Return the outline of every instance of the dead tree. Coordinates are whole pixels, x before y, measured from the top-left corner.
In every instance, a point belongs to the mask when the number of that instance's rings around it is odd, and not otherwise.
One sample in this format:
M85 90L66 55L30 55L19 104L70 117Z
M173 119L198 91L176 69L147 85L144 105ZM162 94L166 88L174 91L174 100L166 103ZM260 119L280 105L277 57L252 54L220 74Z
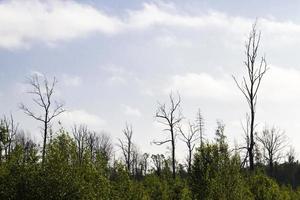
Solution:
M11 113L9 117L4 116L1 123L2 123L7 133L6 138L6 144L4 148L5 154L5 158L8 159L8 157L9 157L13 147L13 143L15 139L15 137L18 131L18 128L19 124L15 122L13 117Z
M198 140L197 134L198 130L194 124L191 124L189 121L189 128L188 133L186 133L181 129L183 128L179 127L179 132L180 132L182 137L181 139L186 145L188 149L187 164L188 172L190 175L192 162L192 157L193 151L195 147L195 141Z
M96 153L99 154L108 162L112 156L113 148L112 140L110 136L104 132L101 132L96 138Z
M217 121L217 126L215 134L216 137L215 138L216 141L219 145L219 151L222 153L226 153L228 148L227 144L226 143L225 126L225 125L222 121L218 120Z
M255 131L255 118L256 112L257 96L259 88L261 84L262 79L265 74L267 70L267 66L266 61L264 55L257 64L258 49L260 43L261 33L257 31L256 26L256 22L252 27L248 40L245 45L246 49L246 61L245 59L244 64L247 70L246 77L243 77L241 84L239 83L234 75L233 78L237 86L244 96L245 97L249 107L250 119L250 126L249 139L250 141L248 150L250 166L250 170L253 171L254 169L254 153L253 151L255 143L254 133Z
M137 149L136 145L133 145L132 154L132 158L131 167L132 175L137 178L141 175L141 171L139 171L139 166L141 158L138 148Z
M261 134L257 136L257 140L259 141L262 146L263 150L263 156L264 158L268 164L271 176L272 174L273 176L273 171L274 163L278 161L282 158L283 154L282 155L282 151L286 146L286 138L284 132L280 131L280 130L273 127L269 130L266 126Z
M244 124L241 120L241 124L243 131L244 135L243 140L244 138L244 143L241 145L236 145L236 147L234 149L235 152L240 155L241 159L241 162L240 167L243 168L248 167L249 162L248 156L249 158L249 153L248 151L250 143L249 131L250 123L250 118L247 112L246 114L246 124Z
M287 163L291 164L295 162L295 159L296 155L294 147L290 146L288 152L286 154L287 159Z
M94 162L96 158L98 154L99 155L104 159L108 162L110 159L112 155L113 148L112 141L109 135L103 132L102 132L99 134L95 132L89 132L87 138L87 144L90 154L92 162L93 160Z
M35 152L37 152L37 150L36 148L37 146L22 130L18 132L15 137L15 145L20 147L21 148L23 152L22 151L22 156L21 156L23 164L30 161L36 162L37 161L37 157L35 156Z
M131 172L131 168L132 158L131 158L133 150L132 136L133 134L132 126L126 123L126 126L124 130L123 131L124 137L125 135L125 139L124 141L120 139L119 140L119 147L121 148L124 158L125 162L128 172Z
M6 143L7 134L8 130L6 128L4 123L2 122L4 121L0 121L0 164L2 161L2 152L5 147L5 146L7 142Z
M148 168L148 164L149 154L148 153L144 153L142 157L142 165L144 173L145 176L147 173Z
M88 134L88 130L86 125L78 125L80 126L74 125L72 129L72 132L76 143L77 151L77 155L80 166L83 162L85 149L87 148L87 142Z
M178 97L176 100L172 94L169 95L170 101L170 106L168 107L164 104L160 104L160 103L155 115L158 120L158 122L166 126L165 130L163 131L168 131L170 134L170 138L169 136L166 140L160 141L154 141L154 144L161 145L167 143L171 143L172 157L172 174L174 179L176 175L176 172L175 148L176 132L177 132L176 128L182 119L180 108L181 99L178 93Z
M196 116L196 121L197 129L199 133L200 145L201 146L203 145L204 137L204 120L200 110L199 108Z
M93 162L94 158L94 154L96 147L97 139L96 132L89 132L87 138L87 146L90 154L90 158Z
M43 125L43 142L42 159L42 163L44 163L45 156L45 152L48 134L48 130L50 126L53 119L65 111L63 107L63 104L56 101L53 102L53 95L55 91L55 87L58 81L54 78L50 83L44 75L42 82L38 75L34 75L28 78L28 83L32 89L28 93L33 96L33 101L37 107L41 108L41 113L37 114L31 109L23 104L20 104L20 109L24 111L25 114L42 123Z
M154 169L157 175L160 176L165 160L165 158L163 154L154 154L150 156L152 157L151 158L154 165L155 169Z

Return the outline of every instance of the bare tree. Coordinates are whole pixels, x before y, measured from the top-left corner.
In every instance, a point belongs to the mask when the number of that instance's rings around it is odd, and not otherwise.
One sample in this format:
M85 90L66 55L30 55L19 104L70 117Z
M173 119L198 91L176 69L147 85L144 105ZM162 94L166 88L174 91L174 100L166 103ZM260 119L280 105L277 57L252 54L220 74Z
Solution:
M102 132L99 134L93 131L94 132L89 132L87 138L87 145L90 153L91 159L91 160L95 160L97 155L101 155L103 159L104 159L108 162L112 156L113 147L111 137L107 134L104 132Z
M198 140L197 133L198 131L197 126L194 125L189 122L189 128L188 133L186 133L181 129L183 128L179 127L179 132L181 133L182 139L181 139L186 145L188 149L187 163L188 165L188 171L189 175L191 171L192 158L192 154L195 147L195 141Z
M24 111L25 114L42 123L43 125L43 142L42 159L42 163L44 163L46 143L47 143L48 129L50 126L52 120L59 115L65 111L63 107L63 104L56 101L53 102L53 95L55 91L55 87L57 83L57 81L54 77L50 83L48 80L44 75L42 82L39 76L38 75L34 75L28 78L28 84L31 86L32 90L28 92L29 94L33 95L33 102L41 109L41 113L37 114L33 110L21 103L20 105L20 109Z
M10 117L4 116L1 122L3 125L7 133L6 136L6 144L4 148L5 152L5 156L7 160L12 150L13 142L18 131L18 128L19 124L15 122L12 114L10 114Z
M249 136L250 130L250 118L247 112L246 115L246 125L242 125L244 124L242 123L241 122L244 134L244 139L245 143L244 146L243 146L238 149L242 150L246 150L244 157L244 159L242 159L241 166L241 167L245 167L248 163L249 151L248 152L250 145L250 134Z
M142 166L144 173L145 176L147 173L148 168L148 164L149 154L148 153L144 153L142 157Z
M290 145L288 152L286 153L287 161L289 164L296 162L295 161L296 153L295 152L295 148L291 146Z
M269 169L272 176L273 174L273 167L275 162L279 161L282 157L283 156L282 151L286 146L286 138L284 132L280 131L280 130L273 127L270 129L266 127L265 127L261 134L257 136L257 140L261 143L263 150L263 155L269 166Z
M169 96L170 100L170 106L168 107L164 104L160 104L160 103L155 115L158 120L158 122L168 127L164 129L164 131L168 131L170 134L170 138L169 136L166 140L160 141L154 141L154 144L161 145L167 143L171 143L172 155L172 174L174 179L176 175L176 171L175 148L176 132L177 132L176 128L182 119L182 116L180 111L180 107L181 99L179 93L177 99L175 99L171 92Z
M197 129L199 133L200 145L201 146L203 145L204 137L204 120L200 110L199 108L196 116L196 121Z
M237 86L244 96L248 104L250 112L250 126L249 139L250 141L248 150L250 165L250 170L254 170L254 152L253 152L255 141L254 142L255 123L256 107L258 90L260 86L262 79L265 74L267 70L267 66L266 61L264 55L260 60L257 65L258 48L260 43L261 33L257 31L256 27L256 23L254 23L247 42L245 46L246 48L246 60L244 61L247 71L247 75L243 78L241 83L238 82L234 75L233 78Z
M165 162L165 158L163 154L154 154L150 156L152 157L151 158L154 165L156 174L159 176L160 176L163 166L164 162Z
M6 141L7 136L6 136L8 131L5 126L5 125L1 119L0 124L0 164L2 161L2 155L3 149L4 149L7 142Z
M94 153L96 148L97 142L97 137L96 132L89 132L87 138L87 144L89 151L91 160L94 160Z
M113 146L111 137L106 133L105 132L101 132L96 138L96 153L98 153L103 156L104 159L106 159L106 161L109 161L112 156L113 150Z
M131 165L132 175L136 177L136 178L141 174L139 170L139 166L141 158L141 156L139 150L136 145L133 145L132 152L132 160Z
M78 160L80 165L83 163L84 153L85 149L87 148L88 130L86 125L78 125L80 126L74 125L72 129L72 131L75 141L76 141L77 153Z
M126 123L126 126L124 130L123 131L124 137L125 135L125 139L124 141L120 139L119 140L119 146L121 149L124 157L128 172L130 172L131 168L132 158L131 159L133 148L132 137L133 133L132 126Z
M219 144L220 152L225 153L227 152L227 145L225 139L226 141L225 130L225 125L221 120L217 120L217 126L216 131L215 133L216 137L215 139L218 144Z
M35 144L33 140L32 140L27 136L26 136L25 132L21 130L15 136L15 144L22 148L23 152L22 156L22 160L23 164L30 161L34 161L34 163L37 159L35 150L36 151L37 151L36 149L37 145Z

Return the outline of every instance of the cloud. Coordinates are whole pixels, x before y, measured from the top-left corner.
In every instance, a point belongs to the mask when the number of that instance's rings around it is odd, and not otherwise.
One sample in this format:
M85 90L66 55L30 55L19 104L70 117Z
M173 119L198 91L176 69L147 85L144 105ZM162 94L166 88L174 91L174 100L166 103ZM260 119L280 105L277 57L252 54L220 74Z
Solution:
M269 102L283 104L292 103L296 103L300 101L300 70L298 70L294 68L283 68L275 66L270 66L265 76L265 78L262 83L262 86L261 95L263 99Z
M25 47L29 47L32 42L37 41L47 43L49 44L81 37L94 32L98 32L106 34L110 34L116 32L118 28L118 20L113 17L109 16L87 4L78 3L74 1L46 0L45 1L37 0L14 0L10 1L2 1L0 4L0 47L4 48L13 49Z
M108 74L107 76L108 76L107 80L106 80L109 85L125 85L127 84L131 81L136 79L135 75L129 70L124 67L113 65L109 65L99 68L104 71L104 72Z
M211 75L206 73L188 73L181 75L176 75L172 76L170 81L164 89L165 94L171 91L178 91L182 94L189 97L199 97L224 100L232 99L232 98L236 94L232 92L232 81L231 77L225 77L215 78Z
M82 84L82 80L81 77L78 76L66 75L67 74L63 75L63 81L64 85L71 87L76 87L81 85Z
M108 81L107 79L108 84L113 85L122 85L127 83L127 82L126 78L121 76L122 75L112 75L112 76L108 78Z
M99 115L92 114L84 110L80 109L78 110L73 110L64 112L63 114L59 116L59 120L61 121L63 125L69 127L74 125L75 124L84 124L93 129L99 130L103 128L106 124L106 121L98 116Z
M240 44L249 30L254 19L236 16L231 16L225 13L214 11L207 12L196 15L178 8L172 4L158 3L143 3L142 9L134 10L128 10L126 13L119 16L106 13L86 3L72 1L48 0L13 0L11 1L2 1L0 4L0 47L9 49L28 48L34 43L39 42L51 45L56 44L61 41L66 41L87 36L94 33L99 33L109 35L115 35L138 30L142 31L151 28L162 28L164 29L175 28L183 30L201 30L220 35ZM280 22L273 19L265 18L259 20L263 34L268 38L267 44L272 45L277 45L282 43L291 45L294 42L299 42L300 25L289 21ZM174 36L157 37L165 45L174 45L178 38ZM181 44L186 45L191 45L186 41L182 39ZM276 43L273 42L276 38Z
M164 85L167 86L163 88L163 92L168 93L171 91L178 91L182 94L189 97L206 98L224 100L231 100L240 99L240 96L238 94L238 90L234 83L233 79L229 76L215 77L207 73L188 73L180 75L178 74L173 76L168 80L170 81ZM281 103L285 104L289 102L291 103L300 102L300 70L293 68L287 68L270 65L268 70L262 82L261 87L259 91L261 100L270 103ZM242 73L236 77L239 81L242 76Z
M32 70L31 72L30 70L30 75L33 76L44 77L44 74L38 71Z
M185 39L181 39L177 37L174 35L166 35L164 36L160 36L158 37L154 40L159 46L168 48L177 47L183 48L186 47L191 47L192 45L193 44L189 41Z
M175 27L196 28L213 27L211 26L218 27L230 27L239 24L244 24L245 21L251 25L251 20L248 20L237 17L229 17L228 15L218 12L212 11L207 14L199 15L194 16L180 10L179 10L174 6L167 6L165 4L143 3L143 9L134 11L129 11L128 23L129 27L138 28L142 29L155 26L170 26Z
M131 107L131 106L126 105L122 105L124 112L125 115L136 117L140 117L141 115L141 111L140 113L139 109Z
M0 6L0 47L8 49L28 48L34 43L39 42L52 45L62 41L67 41L98 33L109 35L115 35L130 31L134 31L138 30L142 31L151 28L175 28L184 30L195 31L200 30L222 35L240 43L249 29L254 19L228 15L224 13L216 11L212 11L196 15L180 9L172 4L156 3L144 3L141 9L135 10L129 10L124 14L120 16L108 14L85 3L81 3L74 1L46 0L13 0L9 1L1 1ZM263 32L269 40L269 45L278 45L278 43L292 44L294 41L299 42L300 25L292 22L279 22L273 19L263 18L259 20ZM157 38L160 42L166 45L173 45L176 39L175 35ZM185 45L191 45L186 41L181 42ZM276 38L276 44L272 39Z

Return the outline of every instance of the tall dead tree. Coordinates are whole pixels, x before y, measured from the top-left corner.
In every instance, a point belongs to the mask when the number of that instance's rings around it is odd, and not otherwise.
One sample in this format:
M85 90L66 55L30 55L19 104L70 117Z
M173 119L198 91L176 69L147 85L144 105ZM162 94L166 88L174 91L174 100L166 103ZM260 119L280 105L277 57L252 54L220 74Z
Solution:
M197 131L197 126L194 125L189 122L189 125L187 133L184 132L180 126L179 129L180 134L181 132L182 139L181 139L186 145L188 149L187 163L187 165L189 175L191 171L192 159L193 151L195 147L195 141L198 140L197 134L198 130Z
M166 106L166 104L159 104L158 108L155 115L158 120L158 122L166 126L165 130L163 131L168 131L170 135L166 140L160 141L154 141L154 144L160 145L168 143L171 143L172 157L172 174L174 179L176 176L176 169L175 150L175 146L176 134L177 130L176 129L178 125L182 119L182 116L180 111L180 107L181 99L179 94L178 93L178 98L176 100L172 93L169 95L170 103L169 107Z
M44 163L45 156L45 152L48 134L48 130L50 126L53 119L65 111L62 103L58 103L57 101L53 101L53 95L55 91L55 87L58 81L54 78L50 83L44 75L42 78L44 80L41 80L39 75L36 74L28 78L28 83L31 87L31 91L27 92L33 96L33 101L36 106L41 109L41 113L35 113L33 110L22 103L20 105L20 109L24 111L25 114L42 123L43 125L43 142L42 159L42 163Z
M124 130L123 128L123 133L125 137L125 140L123 140L119 139L119 147L121 148L124 158L127 168L128 172L131 172L132 154L133 150L133 146L132 137L133 133L132 126L126 123L126 126Z
M204 145L203 144L204 138L204 120L200 110L199 108L196 116L196 121L197 129L199 133L200 146Z
M261 143L263 150L263 156L264 158L267 162L269 167L270 173L270 175L273 175L273 171L274 163L278 161L283 156L282 151L286 146L286 138L284 132L280 131L280 130L273 127L270 129L266 127L265 127L261 134L257 136L257 140Z
M246 50L245 55L246 53L246 59L244 62L247 71L247 75L243 77L241 83L239 83L234 75L233 78L237 86L244 96L245 97L249 107L250 122L249 143L248 151L250 166L250 171L254 170L254 153L253 151L255 143L254 133L255 131L255 120L256 112L257 96L259 88L261 84L262 79L265 74L267 70L267 65L264 55L257 62L258 50L260 43L261 33L257 31L256 26L256 22L252 27L248 40L245 46Z

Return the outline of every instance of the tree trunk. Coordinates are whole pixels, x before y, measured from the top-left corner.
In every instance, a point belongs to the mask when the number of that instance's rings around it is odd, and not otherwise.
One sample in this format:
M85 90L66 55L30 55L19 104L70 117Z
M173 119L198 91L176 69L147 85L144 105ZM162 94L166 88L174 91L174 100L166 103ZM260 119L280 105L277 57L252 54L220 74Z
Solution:
M175 161L175 141L173 128L171 129L172 141L172 173L174 180L176 176Z
M254 147L254 127L255 113L254 109L253 100L251 102L251 116L250 133L250 137L249 154L250 170L253 171L254 169L254 155L253 151Z
M48 125L46 121L44 123L44 136L43 143L42 158L42 166L44 164L45 156L46 145L47 137L47 131Z

